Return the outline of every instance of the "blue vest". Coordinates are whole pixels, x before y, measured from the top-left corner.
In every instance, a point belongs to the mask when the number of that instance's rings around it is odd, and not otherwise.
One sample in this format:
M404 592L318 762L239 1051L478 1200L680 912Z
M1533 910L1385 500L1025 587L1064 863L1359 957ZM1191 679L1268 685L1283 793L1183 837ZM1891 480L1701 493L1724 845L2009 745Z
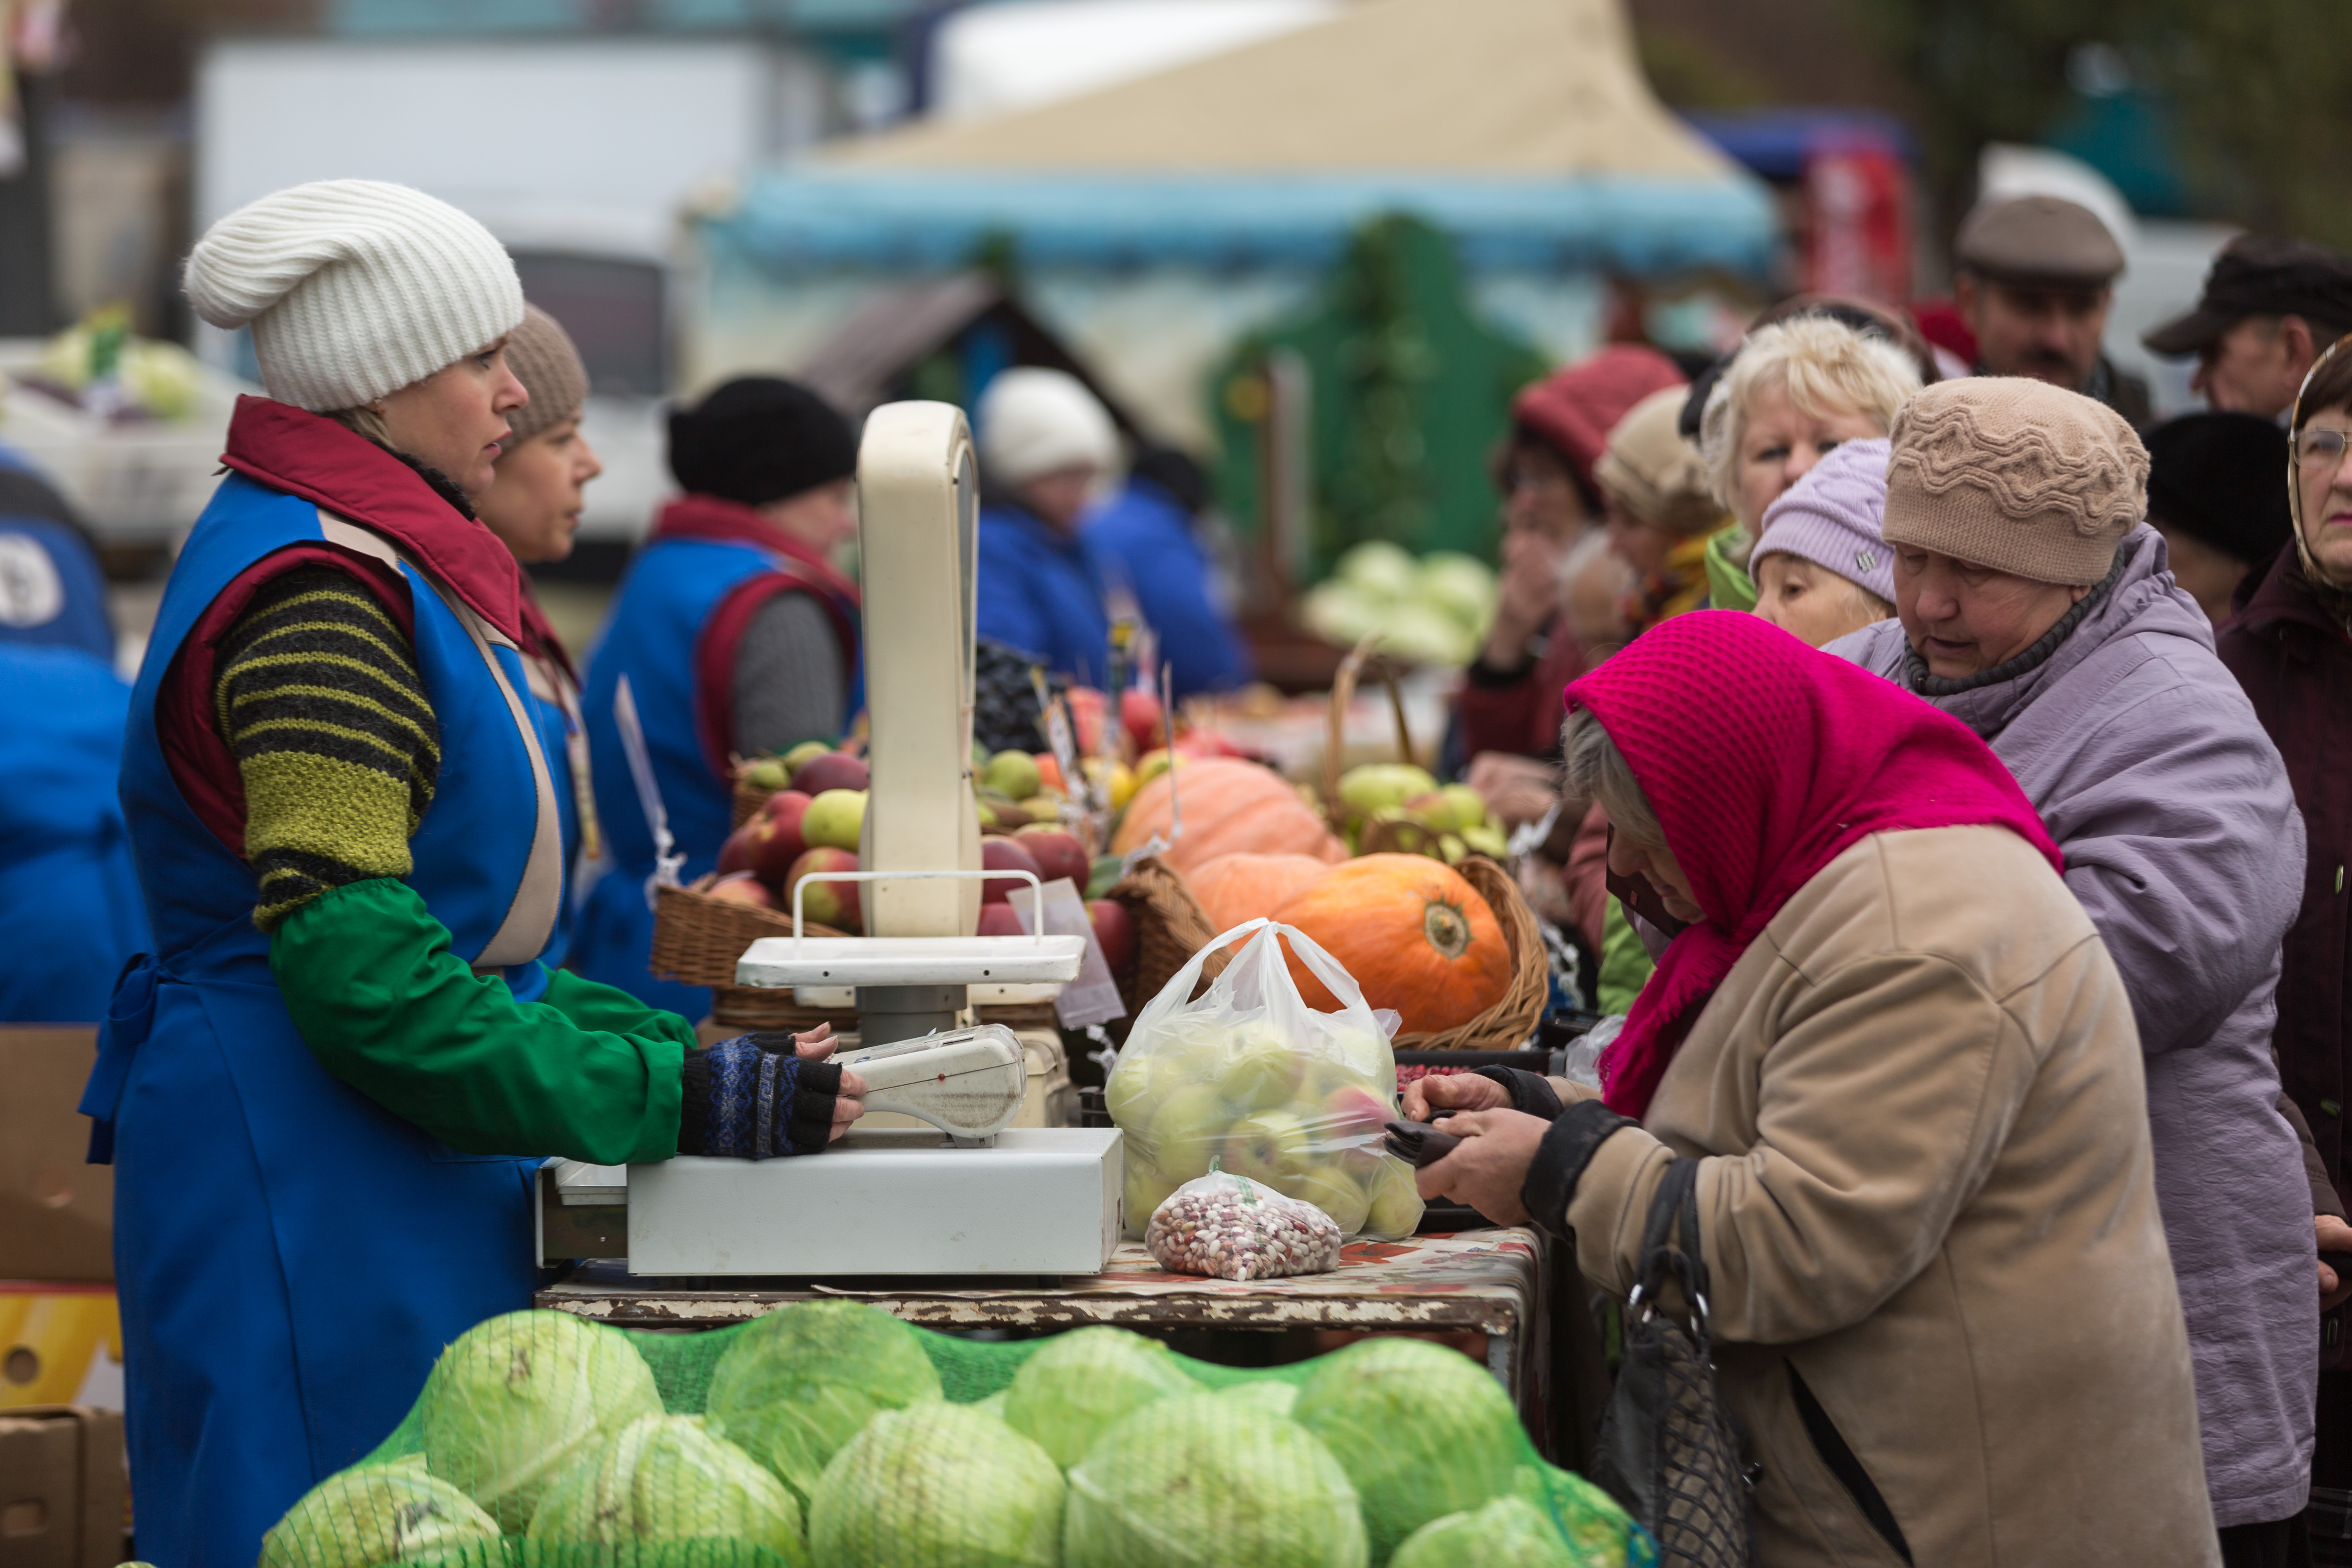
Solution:
M744 542L657 537L636 555L613 605L602 641L589 661L583 697L590 742L595 805L611 868L585 895L573 939L570 965L589 978L623 989L647 1004L698 1020L710 1013L711 991L654 978L649 968L654 921L646 888L656 868L656 847L621 742L613 706L621 675L628 676L671 835L685 860L681 877L689 880L710 870L732 826L732 784L715 774L698 727L697 655L708 621L729 594L756 575L795 569L789 558ZM852 673L851 711L860 705L861 669Z
M253 925L254 873L204 826L176 788L159 743L155 703L173 658L222 589L267 553L327 534L318 508L236 475L221 485L174 565L132 697L121 791L157 947L124 974L101 1033L99 1064L81 1108L96 1121L92 1155L116 1163L115 1253L126 1358L129 1440L142 1556L173 1568L249 1568L263 1533L308 1487L367 1453L402 1419L441 1348L477 1321L528 1305L534 1282L531 1158L461 1155L327 1073L295 1027L268 965L268 940ZM543 806L523 666L512 647L482 646L424 574L404 564L415 605L415 650L443 745L437 792L412 841L412 885L467 959L537 939L511 925ZM534 959L489 971L526 1002L543 993L546 973Z
M551 770L560 824L563 874L562 896L554 928L539 963L549 971L563 967L570 954L583 863L583 831L580 788L586 781L574 767L574 743L585 758L584 727L576 692L567 694L572 699L567 708L563 695L551 688L568 679L551 659L543 668L526 664L534 682L529 697L541 750Z
M110 663L69 647L47 647L0 640L0 1022L96 1024L104 1015L109 994L126 959L152 945L121 809L114 796L130 691Z

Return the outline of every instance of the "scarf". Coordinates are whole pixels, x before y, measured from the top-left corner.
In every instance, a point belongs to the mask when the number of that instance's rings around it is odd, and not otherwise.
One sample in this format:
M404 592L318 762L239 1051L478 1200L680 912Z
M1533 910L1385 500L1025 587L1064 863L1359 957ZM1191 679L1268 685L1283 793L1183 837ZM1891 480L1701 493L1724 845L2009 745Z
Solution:
M1567 706L1591 711L1610 735L1642 788L1705 917L1676 934L1600 1066L1606 1104L1622 1114L1642 1118L1689 1025L1758 935L1798 890L1856 841L1882 833L1972 825L2000 826L2019 834L2063 872L2063 856L2018 784L1990 750L1962 723L1888 681L1811 647L1751 614L1701 610L1664 622L1565 689Z

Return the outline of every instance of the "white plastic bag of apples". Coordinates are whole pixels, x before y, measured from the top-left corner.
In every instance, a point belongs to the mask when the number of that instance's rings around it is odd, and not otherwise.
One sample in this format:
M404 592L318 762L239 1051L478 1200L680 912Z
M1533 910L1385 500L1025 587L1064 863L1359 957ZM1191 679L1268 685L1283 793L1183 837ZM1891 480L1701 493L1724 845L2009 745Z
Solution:
M1423 1211L1410 1166L1384 1150L1384 1123L1397 1115L1395 1068L1387 1034L1344 967L1302 931L1261 918L1236 927L1209 943L1146 1005L1135 1023L1106 1087L1107 1108L1125 1134L1124 1223L1129 1235L1142 1238L1151 1217L1177 1189L1216 1168L1320 1208L1344 1235L1394 1239L1412 1234ZM1284 947L1342 1004L1332 1013L1306 1005L1286 962ZM1192 994L1212 954L1240 942L1241 951L1197 998Z

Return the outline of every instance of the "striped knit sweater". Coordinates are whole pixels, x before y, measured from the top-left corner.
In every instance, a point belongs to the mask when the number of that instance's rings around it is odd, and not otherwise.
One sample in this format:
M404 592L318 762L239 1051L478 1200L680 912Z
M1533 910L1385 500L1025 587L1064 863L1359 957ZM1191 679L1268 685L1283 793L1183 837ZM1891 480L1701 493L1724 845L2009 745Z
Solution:
M271 931L298 906L330 889L367 879L404 877L412 868L409 843L433 797L441 760L438 731L410 643L378 601L352 575L327 566L300 566L267 583L238 617L221 645L214 698L216 721L236 761L247 797L246 855L259 882L255 922Z

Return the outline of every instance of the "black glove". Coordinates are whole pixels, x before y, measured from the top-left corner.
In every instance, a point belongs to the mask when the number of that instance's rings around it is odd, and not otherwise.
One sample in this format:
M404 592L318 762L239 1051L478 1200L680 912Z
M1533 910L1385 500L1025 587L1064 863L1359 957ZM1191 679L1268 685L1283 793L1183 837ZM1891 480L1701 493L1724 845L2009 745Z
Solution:
M681 1116L677 1147L680 1153L753 1159L822 1152L829 1143L843 1070L836 1063L801 1060L789 1033L765 1033L735 1037L687 1055L682 1068Z
M1508 1067L1488 1067L1476 1069L1475 1076L1483 1077L1502 1086L1510 1096L1511 1109L1549 1121L1554 1120L1561 1113L1562 1104L1549 1079L1540 1075Z

